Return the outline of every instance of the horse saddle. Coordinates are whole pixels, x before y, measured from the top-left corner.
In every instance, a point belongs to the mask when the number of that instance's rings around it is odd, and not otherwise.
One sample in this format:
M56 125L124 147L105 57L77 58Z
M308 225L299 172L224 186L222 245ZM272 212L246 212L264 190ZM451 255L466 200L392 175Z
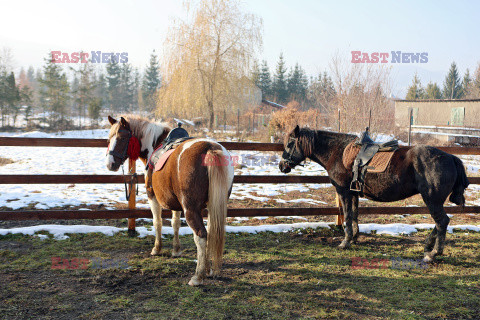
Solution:
M343 163L345 167L353 172L353 178L350 186L350 190L360 192L361 197L363 194L364 180L366 172L377 173L384 172L388 166L394 153L398 148L398 140L393 140L383 143L379 143L372 140L369 135L369 128L367 127L360 137L346 147L343 154Z
M154 171L158 171L161 170L171 154L179 145L185 141L194 138L189 136L188 132L185 129L181 128L181 123L179 123L177 128L171 130L163 142L152 154L147 164L147 170L150 169Z

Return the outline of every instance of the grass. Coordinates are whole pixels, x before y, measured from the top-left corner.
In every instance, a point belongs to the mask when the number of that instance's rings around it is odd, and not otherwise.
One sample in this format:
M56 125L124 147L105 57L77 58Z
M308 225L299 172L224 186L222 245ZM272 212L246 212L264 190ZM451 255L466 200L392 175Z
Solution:
M420 268L405 270L392 268L390 263L384 268L352 268L352 259L358 257L370 262L374 259L420 259L426 232L410 236L394 237L378 235L362 235L358 244L348 251L336 249L343 233L335 230L319 229L284 233L228 234L221 279L207 279L205 285L193 288L186 285L195 268L196 250L191 237L181 237L184 253L182 258L171 258L171 236L164 240L163 255L153 258L149 255L154 238L128 238L124 232L111 237L99 234L71 235L69 239L61 241L49 238L44 240L29 236L9 235L0 237L0 299L1 319L39 318L44 319L68 318L91 319L286 319L296 318L345 319L476 319L480 313L480 233L457 232L447 235L445 254L436 264L425 269ZM108 268L66 269L52 269L52 257L60 257L70 262L74 258L128 260L129 269L112 267Z

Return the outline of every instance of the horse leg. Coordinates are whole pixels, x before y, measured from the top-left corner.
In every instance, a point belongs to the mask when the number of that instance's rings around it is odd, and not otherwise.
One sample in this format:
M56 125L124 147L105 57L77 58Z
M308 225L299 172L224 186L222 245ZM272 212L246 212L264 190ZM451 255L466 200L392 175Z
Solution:
M448 225L450 220L445 211L442 205L440 205L436 207L436 209L432 215L435 221L436 236L435 241L433 248L430 252L425 252L424 258L424 262L432 262L437 255L442 255L443 253L446 234ZM434 233L434 231L431 232Z
M197 265L196 269L195 274L191 279L188 284L194 286L201 285L206 276L207 258L207 231L204 225L203 220L201 213L201 210L195 211L189 210L185 210L185 216L188 224L192 229L194 233L194 240L197 247Z
M432 251L437 238L437 227L435 226L434 228L428 237L427 237L424 248L424 253L426 254L431 252Z
M358 219L358 206L359 200L358 195L354 195L352 201L352 224L353 234L352 241L355 245L357 242L359 234Z
M162 247L162 238L161 240L162 232L161 234L162 228L162 209L157 200L154 196L152 197L148 197L148 199L151 209L153 217L153 223L156 233L155 241L154 246L151 252L151 255L156 256L154 255L159 255Z
M345 223L344 228L345 234L345 238L339 246L342 249L346 249L350 247L351 242L353 238L353 231L352 227L353 215L352 211L353 197L351 193L347 192L342 192L344 193L339 193L344 213Z
M443 254L444 245L447 228L450 220L446 214L443 205L445 199L441 198L437 201L433 201L429 195L431 193L422 193L422 197L427 206L429 210L431 215L435 222L435 226L426 241L424 249L424 262L428 263L433 262L435 256Z
M173 243L172 257L178 257L182 255L181 247L179 237L179 229L181 224L180 219L181 211L172 211L172 225L174 234Z

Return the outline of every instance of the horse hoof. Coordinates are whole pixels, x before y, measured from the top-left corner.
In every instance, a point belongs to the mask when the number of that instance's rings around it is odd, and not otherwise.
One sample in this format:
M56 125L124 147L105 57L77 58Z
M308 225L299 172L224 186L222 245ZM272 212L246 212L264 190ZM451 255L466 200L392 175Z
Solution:
M212 268L208 273L207 271L207 275L208 277L216 279L217 278L220 276L220 272L219 270L215 270L215 272Z
M153 248L151 252L151 256L156 256L160 254L160 250L159 250L155 248Z
M343 241L338 247L341 249L346 249L350 248L350 243L348 242Z
M181 257L183 255L183 251L172 251L172 255L170 256L175 257Z
M434 262L434 258L431 256L427 254L427 256L426 254L423 260L424 263L432 263Z
M198 286L202 284L203 284L203 280L198 279L195 275L194 277L192 277L190 281L189 280L188 285L193 286Z

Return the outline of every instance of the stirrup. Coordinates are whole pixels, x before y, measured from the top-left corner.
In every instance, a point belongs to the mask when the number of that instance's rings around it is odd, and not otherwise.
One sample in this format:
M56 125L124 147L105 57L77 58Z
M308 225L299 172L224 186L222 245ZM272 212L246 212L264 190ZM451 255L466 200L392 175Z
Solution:
M356 181L352 181L350 185L350 191L360 192L364 191L363 190L361 183L359 183L359 182L355 180Z

